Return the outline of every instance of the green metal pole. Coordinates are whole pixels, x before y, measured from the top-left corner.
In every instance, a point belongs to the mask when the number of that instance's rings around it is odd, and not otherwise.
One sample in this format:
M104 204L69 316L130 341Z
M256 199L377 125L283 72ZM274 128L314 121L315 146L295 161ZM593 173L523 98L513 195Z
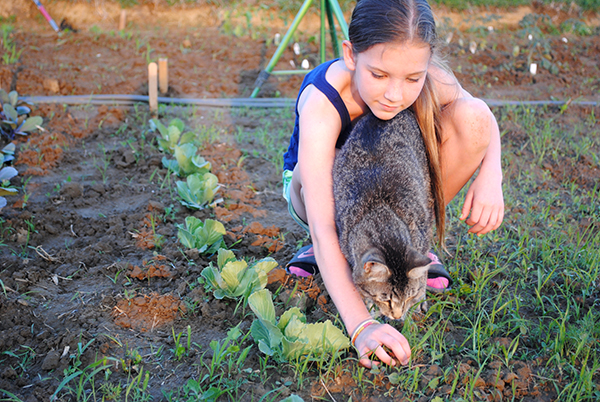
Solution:
M340 6L337 0L327 0L333 10L343 35L346 40L348 40L349 39L348 34L348 26L344 18L344 16Z
M341 57L339 44L336 31L332 12L332 8L328 0L326 4L326 9L329 26L334 56L335 57Z
M320 64L324 63L326 60L326 35L325 22L325 18L326 8L329 12L329 8L325 5L327 0L321 0L320 13L321 20L320 31Z
M260 88L268 78L288 44L292 37L300 22L308 10L313 0L305 0L290 27L286 33L267 66L259 75L256 80L254 89L250 97L255 98L259 92Z

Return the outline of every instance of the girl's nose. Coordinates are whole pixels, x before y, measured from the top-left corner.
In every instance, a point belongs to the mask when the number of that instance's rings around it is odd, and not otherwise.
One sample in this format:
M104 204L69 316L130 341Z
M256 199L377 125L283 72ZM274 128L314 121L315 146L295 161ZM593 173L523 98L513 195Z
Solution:
M390 83L386 89L384 96L387 100L396 104L401 102L403 97L403 92L401 83L397 81L393 81L395 82L390 82Z

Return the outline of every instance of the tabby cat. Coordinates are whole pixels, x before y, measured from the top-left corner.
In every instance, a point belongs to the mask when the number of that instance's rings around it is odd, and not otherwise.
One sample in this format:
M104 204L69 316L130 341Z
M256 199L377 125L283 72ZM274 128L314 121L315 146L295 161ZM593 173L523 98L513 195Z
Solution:
M333 185L336 214L335 218L341 249L353 272L354 283L368 305L376 304L382 314L393 319L404 319L408 309L425 298L428 265L432 262L426 255L430 248L434 219L434 207L425 147L416 119L411 111L405 110L389 121L380 120L371 114L361 118L336 156L333 171ZM424 302L422 308L427 309Z

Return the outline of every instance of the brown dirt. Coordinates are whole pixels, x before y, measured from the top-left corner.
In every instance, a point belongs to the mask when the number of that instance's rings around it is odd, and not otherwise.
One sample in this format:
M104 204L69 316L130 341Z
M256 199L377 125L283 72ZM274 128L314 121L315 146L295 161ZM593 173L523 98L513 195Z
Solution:
M66 107L59 105L37 105L35 114L45 116L44 132L18 142L17 167L27 192L1 211L0 279L8 292L0 295L0 351L16 350L25 345L36 350L27 369L19 368L16 357L0 356L0 387L30 402L48 400L72 360L61 351L95 340L81 358L85 366L102 355L120 358L138 351L151 374L150 391L156 400L163 400L162 388L178 388L210 361L210 356L189 356L184 367L174 359L154 360L153 353L160 347L174 347L173 335L190 325L195 343L208 352L210 340L223 339L230 328L240 322L235 303L217 300L198 283L201 270L216 258L181 250L175 225L191 214L201 219L216 218L227 225L226 244L233 245L237 258L271 256L284 265L305 235L290 219L280 193L279 176L265 160L245 155L232 141L208 144L201 151L224 186L220 194L225 200L215 208L193 212L175 204L169 191L173 182L161 166L162 155L151 145L155 136L145 130L149 116L132 108L104 106ZM116 32L119 10L112 2L47 2L46 7L58 22L64 18L78 31L56 35L39 16L32 3L12 0L0 3L0 16L17 15L12 39L24 50L18 64L0 66L0 88L15 89L22 95L119 94L147 94L147 60L169 57L170 96L209 98L248 96L257 74L275 50L269 39L286 25L279 19L260 29L269 14L253 14L253 30L235 36L235 26L245 27L244 17L227 18L226 13L215 7L156 7L145 5L129 10L129 25L122 36ZM513 99L581 98L598 101L600 36L582 37L569 34L547 39L545 57L559 68L558 73L541 68L536 76L528 74L527 51L513 57L513 46L536 52L536 47L519 31L518 22L533 9L522 8L510 13L471 11L460 13L436 10L441 22L446 17L455 23L444 28L454 34L446 50L450 65L466 89L479 97ZM551 400L556 391L537 386L532 370L544 363L513 361L508 367L494 361L476 383L481 399L498 400L511 397L513 388L522 400ZM354 400L400 400L404 395L382 374L371 374L372 390L359 390L349 371L335 372L299 391L292 384L282 395L296 392L305 397L352 396ZM277 302L299 305L309 311L309 321L335 317L335 310L319 279L297 279L278 269L271 272L269 288L279 294ZM221 127L220 140L232 138L234 125L255 124L227 112L216 115L212 109L201 108L186 123ZM577 166L563 165L557 160L547 167L553 177L570 177L581 186L593 187L600 175L590 160ZM302 77L271 78L260 95L294 97ZM248 375L240 389L246 400L258 400L275 386ZM319 23L311 15L299 36L305 58L316 61L317 47L310 39ZM419 384L424 391L442 369L419 359L425 373ZM466 360L460 368L459 388L478 372L473 362ZM269 368L270 382L288 380L294 374L286 368ZM577 14L543 9L557 24ZM260 369L259 354L254 347L248 359L253 370ZM445 395L451 389L453 378L447 377L435 395ZM288 48L280 65L302 61ZM241 329L248 331L252 318L241 318ZM469 52L470 41L478 43L475 53ZM126 373L116 371L114 375L126 381ZM596 25L596 16L584 16ZM581 222L586 229L595 223Z

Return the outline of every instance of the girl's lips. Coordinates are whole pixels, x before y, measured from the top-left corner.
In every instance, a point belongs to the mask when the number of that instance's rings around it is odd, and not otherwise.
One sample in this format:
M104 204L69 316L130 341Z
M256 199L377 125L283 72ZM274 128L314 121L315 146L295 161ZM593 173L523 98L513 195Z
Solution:
M380 104L383 110L390 112L395 111L399 109L399 106L391 106L381 103Z

